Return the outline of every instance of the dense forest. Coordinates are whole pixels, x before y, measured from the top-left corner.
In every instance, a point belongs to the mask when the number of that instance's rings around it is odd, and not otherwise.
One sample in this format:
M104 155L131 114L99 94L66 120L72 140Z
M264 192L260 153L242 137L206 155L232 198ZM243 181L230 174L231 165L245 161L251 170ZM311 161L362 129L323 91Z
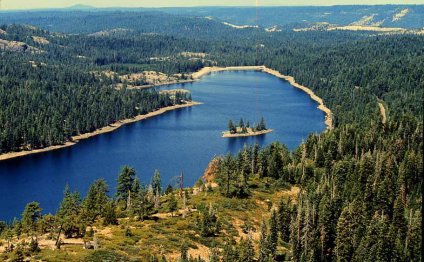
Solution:
M133 169L125 166L119 175L116 193L112 198L105 180L97 180L84 198L67 188L57 214L42 214L42 209L36 201L27 205L21 217L10 224L0 222L0 233L7 249L2 258L16 261L39 252L38 236L48 234L58 249L62 243L57 236L63 233L66 238L83 238L94 243L96 251L107 252L108 246L102 250L93 228L118 224L116 228L123 237L121 245L134 245L144 238L153 240L152 249L165 243L154 238L159 233L172 237L178 244L167 242L165 250L124 250L112 245L114 253L86 253L90 256L115 256L116 260L126 261L126 255L153 261L166 261L165 255L178 248L180 261L204 261L186 254L196 242L208 248L208 261L421 261L422 237L423 131L424 36L414 34L397 34L381 35L370 32L297 32L289 31L266 33L259 28L235 29L209 19L165 15L161 13L149 12L122 20L101 26L102 16L77 13L87 19L82 25L71 26L69 22L76 14L59 18L53 14L38 14L46 19L40 26L44 27L53 21L61 33L20 25L5 25L0 27L0 48L0 153L49 146L69 141L73 135L89 132L117 121L180 102L153 89L131 89L129 85L145 85L147 80L143 79L138 83L130 83L121 76L155 70L169 76L181 74L186 78L193 72L205 66L265 65L284 74L294 76L297 82L311 88L333 112L335 129L312 135L293 152L277 142L263 148L256 145L247 146L237 154L216 157L209 175L212 182L199 181L200 195L162 185L159 172L155 173L149 185L141 185ZM237 213L263 212L262 222L258 217L242 226L246 238L233 236L241 235L229 222ZM174 213L191 204L196 212L174 219ZM265 209L253 209L255 204L269 198L275 200ZM25 235L31 240L24 245L14 246L12 241ZM299 193L289 198L281 197L280 193L296 187ZM386 121L382 121L379 102L386 108ZM161 215L169 211L172 217L163 223ZM142 29L137 28L141 20L147 24ZM112 12L113 17L120 17L120 12ZM171 234L170 227L180 230ZM99 261L92 257L84 261ZM114 72L112 77L106 72Z
M113 123L118 120L131 118L137 115L147 113L159 108L182 102L180 101L173 101L169 96L154 90L116 90L105 81L98 80L91 74L71 69L65 66L57 66L53 69L49 66L39 66L35 68L26 61L9 59L10 55L6 54L0 62L0 107L0 152L17 151L21 149L35 149L63 143L69 141L72 136L89 132Z
M174 35L150 34L121 31L100 36L80 35L65 35L25 26L2 26L2 39L24 43L27 51L4 48L0 62L2 110L0 114L1 121L0 148L2 152L14 151L24 148L35 148L62 143L73 135L94 130L117 120L130 117L167 105L168 102L149 91L127 90L115 90L118 83L124 85L129 84L118 77L107 77L107 72L113 72L119 75L135 73L151 70L163 73L168 76L175 74L188 75L204 66L217 65L264 65L276 69L285 74L294 76L298 82L314 90L332 110L336 126L355 122L362 124L378 119L378 101L386 105L389 117L398 118L407 112L421 118L423 89L423 37L414 35L372 36L362 33L331 32L289 33L268 35L251 30L234 36L234 40L221 40L220 36L227 32L215 32L217 41L208 41ZM204 54L201 58L188 56L183 53ZM34 36L43 38L48 42L40 43ZM138 84L146 84L145 80L141 79ZM151 102L140 105L142 100ZM256 48L256 42L262 43ZM100 100L103 106L99 108Z
M250 183L252 176L267 179L270 184L287 183L300 186L301 190L296 203L286 204L277 211L278 217L285 220L276 224L269 234L276 230L275 240L270 243L264 242L259 248L259 256L267 256L262 261L267 261L269 255L273 261L278 255L275 247L281 243L290 244L292 249L291 258L296 261L421 261L422 185L423 181L422 124L410 116L405 116L398 122L391 122L386 125L373 122L366 131L356 125L347 125L319 135L312 135L294 152L289 152L285 146L276 143L262 149L257 146L246 147L235 156L229 155L218 159L215 176L222 194L228 197L246 198L251 194L252 188ZM271 219L268 226L274 225Z
M200 17L211 28L217 27L222 21L238 25L258 25L263 28L270 28L275 27L281 29L297 27L304 27L310 24L319 23L325 23L343 26L362 21L364 25L378 25L384 27L422 28L424 21L422 17L424 10L424 5L343 5L339 6L277 6L269 7L265 6L253 7L222 7L146 8L96 8L87 6L82 8L76 7L67 9L51 10L41 10L37 12L19 11L1 12L0 23L9 23L30 24L54 31L73 33L85 33L99 31L105 28L133 27L139 30L147 30L159 32L163 30L167 30L171 27L177 28L181 25L186 26L191 22L196 22ZM164 23L156 18L168 20L175 19L170 23ZM403 10L407 10L405 15L395 18L397 14L401 14ZM162 26L154 26L159 21ZM171 19L169 14L175 15ZM210 22L203 18L209 18ZM202 28L199 23L198 29ZM369 18L364 21L364 17ZM145 27L140 27L147 23ZM121 19L113 19L117 17Z

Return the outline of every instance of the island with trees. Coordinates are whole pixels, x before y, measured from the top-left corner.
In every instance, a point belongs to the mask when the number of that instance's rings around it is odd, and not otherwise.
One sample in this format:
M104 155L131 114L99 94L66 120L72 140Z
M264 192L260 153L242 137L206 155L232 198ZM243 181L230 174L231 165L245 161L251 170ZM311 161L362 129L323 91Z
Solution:
M231 120L229 120L228 125L228 130L223 132L222 137L225 138L243 137L252 136L264 135L264 134L272 132L274 130L266 128L266 124L264 119L263 116L259 122L259 123L251 125L249 121L248 120L245 124L243 118L241 118L237 125Z

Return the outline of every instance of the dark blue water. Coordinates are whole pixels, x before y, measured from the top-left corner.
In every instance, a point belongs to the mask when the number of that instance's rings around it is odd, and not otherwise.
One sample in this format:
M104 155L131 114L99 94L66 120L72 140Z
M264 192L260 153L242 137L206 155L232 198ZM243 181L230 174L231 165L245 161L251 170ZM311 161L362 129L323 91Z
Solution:
M44 213L56 211L62 197L64 187L67 183L71 188L85 194L89 186L95 179L102 178L106 179L113 195L117 177L122 166L129 165L135 168L138 176L144 183L148 183L155 169L159 169L165 186L169 184L176 185L176 176L184 172L186 185L193 185L202 175L210 160L216 155L238 151L246 143L258 143L265 145L278 140L294 150L311 132L322 132L325 128L323 112L317 109L317 104L304 93L282 80L262 72L248 71L215 73L205 76L201 81L183 85L173 85L166 88L185 88L192 91L193 100L202 101L203 105L172 111L150 119L124 126L114 132L102 135L83 141L72 147L0 162L0 220L9 220L20 215L26 203L33 201L39 201ZM237 120L241 117L252 122L258 121L262 115L265 119L268 127L274 129L274 132L258 137L239 138L235 139L221 138L221 132L227 129L228 119Z

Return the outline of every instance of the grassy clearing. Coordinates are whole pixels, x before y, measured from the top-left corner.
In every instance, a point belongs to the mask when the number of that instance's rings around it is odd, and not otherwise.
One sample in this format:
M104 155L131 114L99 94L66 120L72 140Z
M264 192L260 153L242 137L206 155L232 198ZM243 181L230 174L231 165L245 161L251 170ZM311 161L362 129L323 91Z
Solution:
M89 250L83 249L82 245L63 245L60 250L44 249L39 253L31 258L35 260L48 261L149 261L152 254L164 256L170 261L178 260L182 243L186 243L189 249L188 254L194 257L200 256L206 260L210 254L209 248L214 245L221 249L231 238L238 242L242 238L248 238L249 230L256 249L259 238L260 225L262 220L270 218L270 210L276 206L281 199L297 196L298 188L286 188L282 186L275 188L267 187L268 183L264 183L257 181L251 181L252 189L250 197L245 199L226 198L215 188L210 191L202 191L196 194L189 194L187 201L187 211L183 217L181 209L173 218L167 209L167 203L169 196L163 196L161 200L162 204L157 214L144 221L136 221L129 218L119 218L119 225L103 227L100 222L93 226L95 235L98 239L100 248L96 250ZM213 237L201 237L197 225L201 210L210 206L217 211L218 216L221 226L221 230L219 234ZM281 243L279 247L280 252L285 253L288 247L286 243ZM182 199L178 198L178 207L182 209ZM2 257L3 261L9 257Z

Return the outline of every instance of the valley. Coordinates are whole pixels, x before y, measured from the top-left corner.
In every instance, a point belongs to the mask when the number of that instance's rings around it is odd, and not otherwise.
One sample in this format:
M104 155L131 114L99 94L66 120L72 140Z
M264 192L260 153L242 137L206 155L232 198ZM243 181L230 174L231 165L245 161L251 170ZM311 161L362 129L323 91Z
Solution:
M0 10L0 260L10 262L33 261L177 261L181 262L360 261L422 261L423 108L424 86L424 5L388 2L383 5L355 5L346 5L346 0L324 1L322 6L227 6L218 6L214 0L207 0L210 6L191 6L182 0L177 7L164 7L165 3L156 3L150 7L121 7L126 1L98 6L90 0L81 5L71 0L75 6L67 7L61 2L51 3L31 1L29 10ZM17 1L2 3L4 7L16 6Z

